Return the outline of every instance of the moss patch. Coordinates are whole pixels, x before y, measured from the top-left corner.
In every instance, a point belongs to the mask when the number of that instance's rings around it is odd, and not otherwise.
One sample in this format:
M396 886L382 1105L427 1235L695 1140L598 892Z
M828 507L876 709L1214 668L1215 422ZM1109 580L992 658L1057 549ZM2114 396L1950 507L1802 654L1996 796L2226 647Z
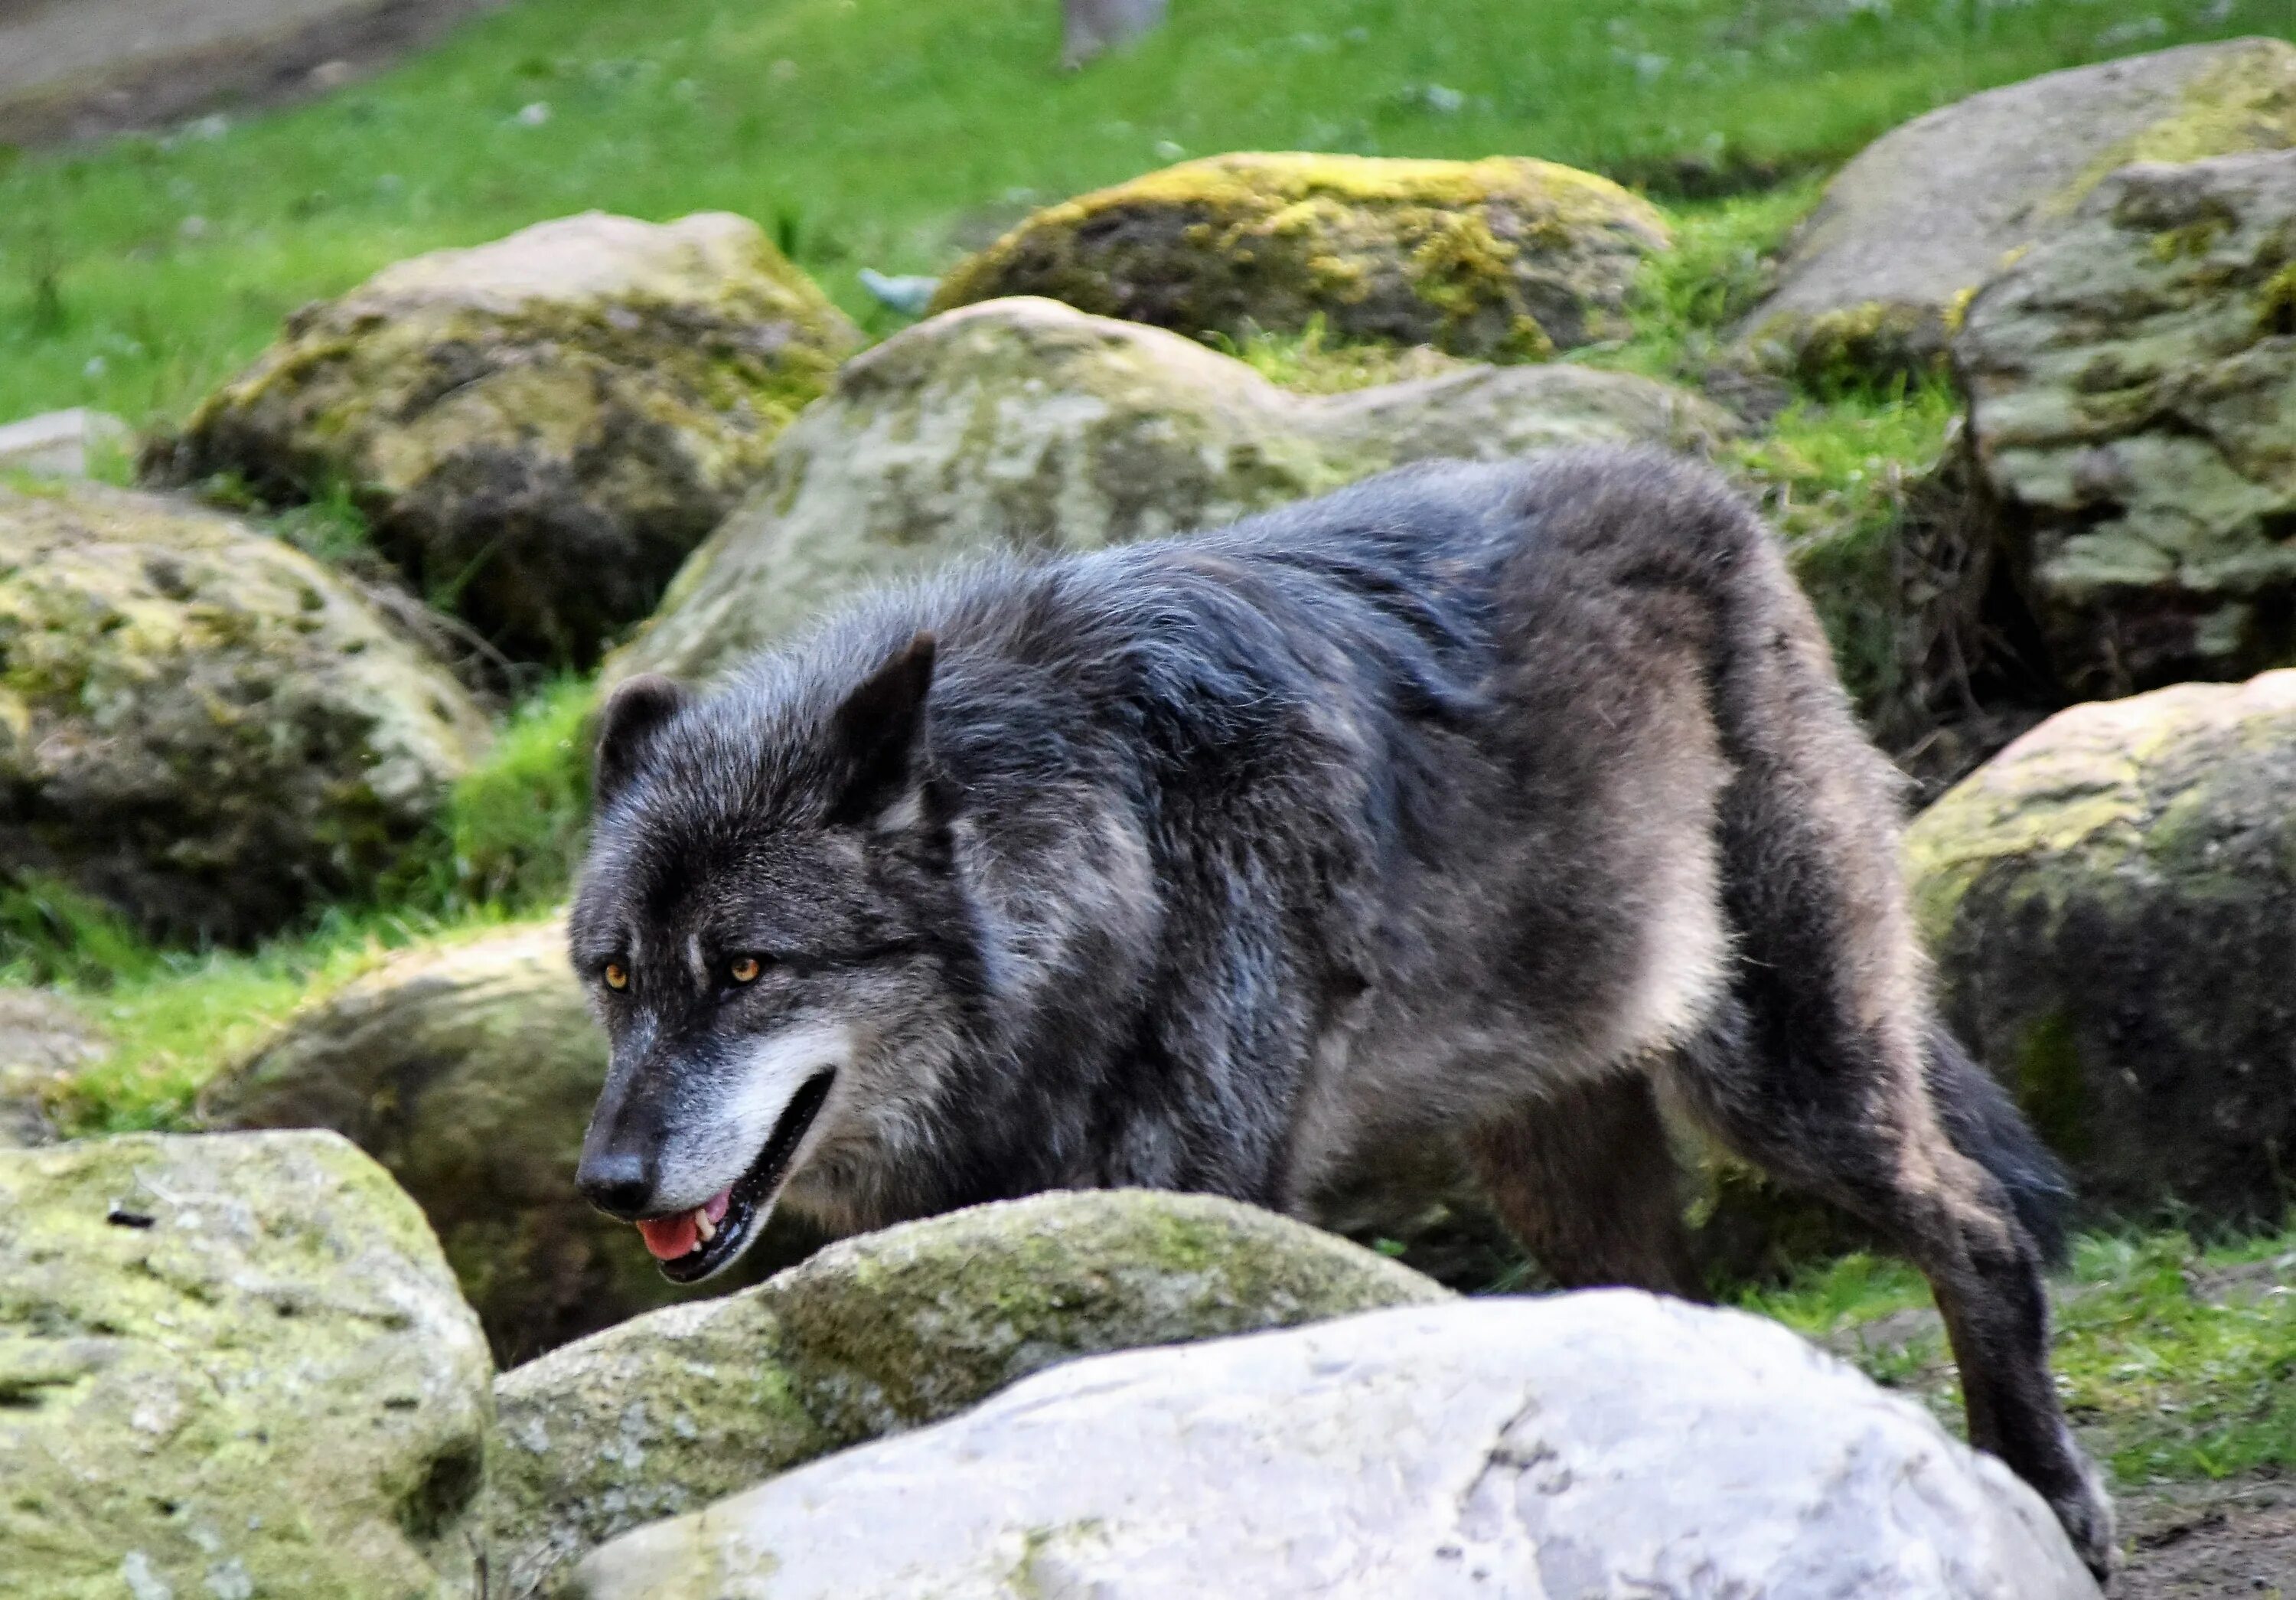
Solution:
M1540 360L1561 349L1626 332L1625 296L1639 260L1669 246L1669 232L1657 210L1605 179L1548 163L1504 157L1472 162L1412 161L1300 154L1239 154L1185 164L1042 211L945 280L937 309L1011 294L1043 294L1094 313L1155 324L1193 336L1302 333L1317 316L1340 338L1431 345L1452 354L1496 360Z

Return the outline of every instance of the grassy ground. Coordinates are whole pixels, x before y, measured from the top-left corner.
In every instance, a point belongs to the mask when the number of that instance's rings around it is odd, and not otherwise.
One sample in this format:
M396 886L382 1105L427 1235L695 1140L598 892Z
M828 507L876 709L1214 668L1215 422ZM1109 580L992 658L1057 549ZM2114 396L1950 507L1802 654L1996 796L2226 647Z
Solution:
M2054 1368L2070 1417L2122 1489L2296 1472L2296 1231L2201 1245L2181 1231L2083 1237L2059 1286ZM1749 1295L1742 1303L1846 1354L1880 1382L1920 1396L1958 1432L1961 1397L1925 1284L1903 1263L1857 1254L1815 1271L1788 1291Z
M1066 78L1053 71L1058 7L1048 0L527 0L394 72L315 105L239 124L214 118L165 139L131 138L89 152L0 160L0 419L71 404L100 404L141 423L172 416L262 344L289 309L422 249L481 241L530 221L594 206L658 218L716 207L755 216L857 311L855 269L934 270L1031 203L1119 179L1184 154L1263 146L1425 155L1538 154L1677 189L1732 185L1833 162L1896 122L1972 90L2053 68L2194 38L2289 29L2286 0L1176 0L1171 28L1132 54Z

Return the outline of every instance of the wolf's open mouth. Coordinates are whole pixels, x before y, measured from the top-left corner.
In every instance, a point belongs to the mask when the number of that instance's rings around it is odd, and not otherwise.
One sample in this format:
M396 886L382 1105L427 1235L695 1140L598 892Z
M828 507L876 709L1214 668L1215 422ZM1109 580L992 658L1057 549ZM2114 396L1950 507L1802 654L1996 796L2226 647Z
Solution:
M704 1279L734 1261L750 1242L750 1236L769 1210L798 1149L826 1099L835 1075L833 1071L818 1073L801 1087L791 1098L750 1170L732 1186L696 1209L666 1217L644 1219L637 1224L649 1251L656 1257L662 1274L675 1283L690 1284Z

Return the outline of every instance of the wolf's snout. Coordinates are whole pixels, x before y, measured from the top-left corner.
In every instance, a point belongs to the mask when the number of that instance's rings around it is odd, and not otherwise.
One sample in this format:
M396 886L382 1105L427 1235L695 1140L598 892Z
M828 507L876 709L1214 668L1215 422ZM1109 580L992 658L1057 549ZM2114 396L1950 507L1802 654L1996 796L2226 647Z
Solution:
M624 1221L635 1221L649 1209L657 1184L652 1164L636 1152L609 1149L584 1152L575 1177L578 1191L596 1208Z

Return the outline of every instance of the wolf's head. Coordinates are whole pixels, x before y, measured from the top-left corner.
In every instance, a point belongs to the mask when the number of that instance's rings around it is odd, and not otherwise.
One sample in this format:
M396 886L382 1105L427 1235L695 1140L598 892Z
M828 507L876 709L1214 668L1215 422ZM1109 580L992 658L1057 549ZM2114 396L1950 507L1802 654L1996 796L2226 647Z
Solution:
M660 677L634 677L613 693L602 712L595 774L596 829L571 919L571 957L612 1043L611 1071L585 1139L577 1183L600 1209L636 1223L668 1277L694 1282L734 1262L789 1184L834 1220L921 1111L966 1022L969 915L952 857L950 803L931 764L927 702L935 665L934 639L922 634L841 678L766 670L703 700Z

